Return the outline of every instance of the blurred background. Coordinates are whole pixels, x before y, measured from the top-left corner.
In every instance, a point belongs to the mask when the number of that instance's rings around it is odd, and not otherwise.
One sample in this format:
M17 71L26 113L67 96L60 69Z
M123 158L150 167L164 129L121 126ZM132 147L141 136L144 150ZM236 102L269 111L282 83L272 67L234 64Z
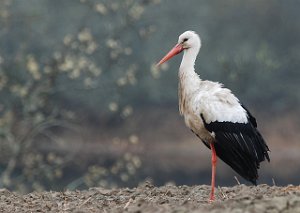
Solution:
M210 184L211 169L210 152L186 127L178 112L177 87L177 74L181 56L177 56L159 70L154 66L177 41L178 35L187 30L197 31L202 39L202 47L195 68L202 78L221 82L231 89L256 117L261 131L271 150L271 162L261 164L259 183L282 185L300 183L300 145L299 94L300 64L300 1L246 1L230 0L226 1L134 0L0 0L0 186L23 193L44 190L82 189L90 187L133 187L146 180L151 180L156 186L171 182L181 185ZM217 185L228 186L237 184L234 175L243 183L247 183L223 163L219 163L217 171Z

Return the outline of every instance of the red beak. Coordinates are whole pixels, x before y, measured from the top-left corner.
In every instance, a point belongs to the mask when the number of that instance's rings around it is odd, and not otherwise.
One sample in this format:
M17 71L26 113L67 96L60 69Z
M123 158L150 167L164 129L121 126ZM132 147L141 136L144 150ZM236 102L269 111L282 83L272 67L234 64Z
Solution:
M157 66L161 65L162 64L170 59L174 56L178 54L184 50L183 46L181 45L183 44L178 44L170 50L159 62L158 64L157 62Z

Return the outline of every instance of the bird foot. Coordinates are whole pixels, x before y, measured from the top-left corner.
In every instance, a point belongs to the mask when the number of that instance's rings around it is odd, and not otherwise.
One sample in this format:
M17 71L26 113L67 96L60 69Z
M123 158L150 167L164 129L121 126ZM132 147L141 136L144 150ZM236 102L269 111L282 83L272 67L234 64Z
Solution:
M211 195L208 201L208 203L213 203L215 200L215 196L213 195Z

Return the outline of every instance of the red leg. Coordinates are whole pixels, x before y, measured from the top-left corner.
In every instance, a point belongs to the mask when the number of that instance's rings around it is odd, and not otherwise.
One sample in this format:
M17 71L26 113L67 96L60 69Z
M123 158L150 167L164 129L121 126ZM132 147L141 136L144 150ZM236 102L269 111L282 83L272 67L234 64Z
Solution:
M212 153L212 159L211 157L212 165L212 173L211 184L211 188L210 201L214 201L215 199L214 192L215 186L215 182L216 166L217 160L216 153L214 145L214 142L211 142L210 145Z

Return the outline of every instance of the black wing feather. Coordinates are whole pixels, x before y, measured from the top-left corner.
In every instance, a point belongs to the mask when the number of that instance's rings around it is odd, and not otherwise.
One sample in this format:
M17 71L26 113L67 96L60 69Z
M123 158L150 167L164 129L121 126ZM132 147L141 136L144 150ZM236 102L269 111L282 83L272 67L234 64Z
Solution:
M202 114L201 115L205 128L210 132L214 132L215 136L215 141L214 143L216 151L217 156L221 159L233 169L240 175L247 180L251 182L256 185L256 181L258 177L258 173L257 170L259 169L260 163L266 159L270 161L268 153L269 149L261 135L256 128L257 126L255 118L251 115L247 109L245 109L248 114L249 122L245 124L245 123L220 122L216 122L206 123L206 122Z
M240 105L246 110L249 120L254 127L257 128L257 123L255 117L253 116L252 115L248 109L242 104Z

